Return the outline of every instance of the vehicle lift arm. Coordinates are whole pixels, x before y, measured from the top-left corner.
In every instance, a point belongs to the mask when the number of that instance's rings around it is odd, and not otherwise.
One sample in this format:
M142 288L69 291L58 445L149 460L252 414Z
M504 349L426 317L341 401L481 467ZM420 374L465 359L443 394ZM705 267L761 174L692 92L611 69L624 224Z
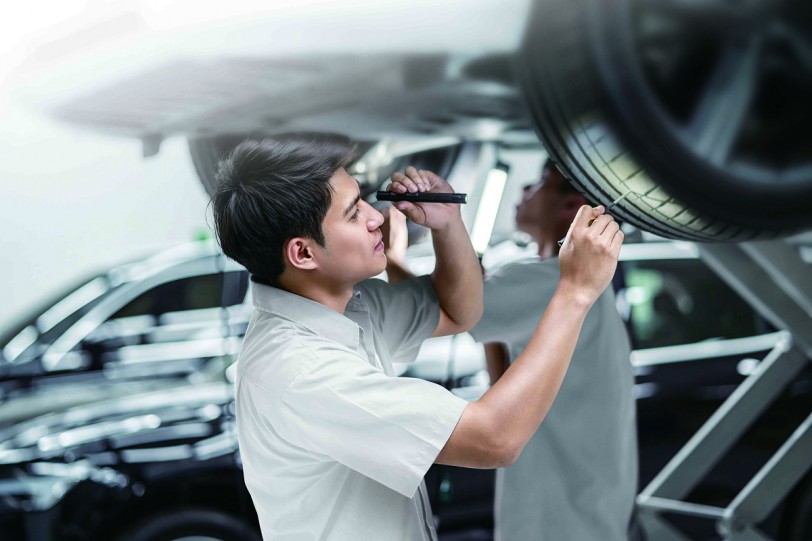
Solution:
M803 261L798 250L782 240L733 244L700 244L700 256L720 277L782 332L768 355L637 497L640 521L649 539L660 541L690 541L688 537L670 524L661 514L672 513L709 518L716 521L717 530L726 541L765 541L770 539L756 527L786 496L812 466L812 412L738 494L727 507L717 507L686 502L685 498L786 386L801 372L812 357L812 275L809 264Z

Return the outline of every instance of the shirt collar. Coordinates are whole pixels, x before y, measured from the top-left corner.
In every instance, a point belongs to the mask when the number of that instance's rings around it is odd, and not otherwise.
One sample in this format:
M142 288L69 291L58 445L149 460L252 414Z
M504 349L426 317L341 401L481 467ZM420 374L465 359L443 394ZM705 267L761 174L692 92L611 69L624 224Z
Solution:
M255 308L290 320L307 328L317 334L351 348L357 349L359 345L359 325L349 318L317 302L302 296L274 287L254 282L252 286L252 295ZM361 291L354 290L353 295L347 305L346 312L368 312L368 308L361 297Z

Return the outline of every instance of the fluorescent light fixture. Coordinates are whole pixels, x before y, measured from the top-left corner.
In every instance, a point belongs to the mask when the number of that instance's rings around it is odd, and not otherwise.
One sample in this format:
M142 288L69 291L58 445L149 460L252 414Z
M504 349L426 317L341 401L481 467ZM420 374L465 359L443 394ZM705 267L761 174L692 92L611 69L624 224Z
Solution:
M507 180L507 171L505 166L500 165L489 171L475 217L471 239L475 251L479 254L484 253L488 246Z

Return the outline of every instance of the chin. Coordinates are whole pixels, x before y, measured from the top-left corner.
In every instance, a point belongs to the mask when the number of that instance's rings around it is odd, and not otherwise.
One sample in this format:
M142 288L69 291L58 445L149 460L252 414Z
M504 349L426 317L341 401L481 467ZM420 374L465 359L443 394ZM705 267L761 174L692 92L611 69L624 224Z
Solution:
M370 268L370 272L371 272L370 276L376 276L380 274L386 270L387 262L386 257L382 257L380 262L378 264L374 265Z

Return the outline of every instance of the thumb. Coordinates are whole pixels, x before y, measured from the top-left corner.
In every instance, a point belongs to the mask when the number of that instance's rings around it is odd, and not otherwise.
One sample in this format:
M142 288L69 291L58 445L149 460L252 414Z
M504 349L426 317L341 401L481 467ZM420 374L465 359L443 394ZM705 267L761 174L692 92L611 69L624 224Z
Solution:
M395 208L404 214L415 223L422 224L425 219L425 213L421 208L413 203L405 201L399 201L394 204Z
M414 204L410 202L404 201L398 201L393 203L393 206L399 211L407 215L408 216L410 212L414 209Z

